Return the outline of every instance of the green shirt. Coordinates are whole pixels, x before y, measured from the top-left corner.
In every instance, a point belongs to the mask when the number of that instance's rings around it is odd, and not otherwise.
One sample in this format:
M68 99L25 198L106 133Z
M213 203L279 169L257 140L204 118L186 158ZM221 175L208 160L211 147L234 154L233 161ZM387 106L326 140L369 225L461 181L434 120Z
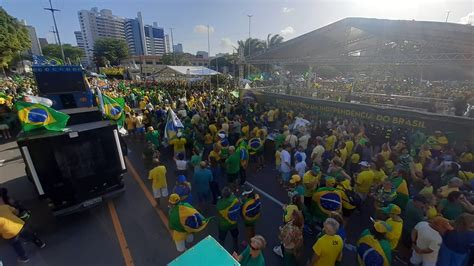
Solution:
M200 155L196 154L191 157L191 161L190 161L192 166L194 167L192 168L195 168L199 166L201 161L202 161L202 157Z
M418 208L413 204L413 200L409 200L406 206L405 213L403 220L404 220L404 225L403 230L406 232L411 232L411 230L415 227L417 223L424 220L424 215L423 210L422 210Z
M145 135L145 139L148 143L149 140L155 147L155 148L159 148L160 144L159 139L160 135L158 131L157 130L153 130L155 131L147 132Z
M245 250L242 252L241 257L242 255L242 259L240 262L241 266L265 266L265 259L264 259L262 251L260 253L256 258L253 258L250 254L250 249L248 245Z
M226 168L226 172L229 174L235 174L239 172L240 168L240 157L238 153L236 151L235 153L231 155L227 158L225 162Z
M440 202L440 205L442 208L441 212L443 216L447 219L452 220L456 220L462 213L466 211L461 204L454 202L450 202L446 199L442 199Z
M222 198L218 200L216 206L218 213L218 226L219 230L224 231L233 230L231 229L237 228L238 223L232 224L221 214L221 211L227 209L232 203L236 198L234 194L228 198Z
M285 139L285 135L281 134L278 134L274 139L275 146L275 150L276 150L284 143Z

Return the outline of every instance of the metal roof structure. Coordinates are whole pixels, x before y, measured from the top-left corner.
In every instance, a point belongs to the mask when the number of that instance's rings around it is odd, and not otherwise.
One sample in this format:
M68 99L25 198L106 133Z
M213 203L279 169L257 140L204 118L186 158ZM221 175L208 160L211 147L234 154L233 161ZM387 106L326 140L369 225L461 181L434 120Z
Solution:
M474 66L474 26L451 23L419 21L379 19L367 18L356 18L350 17L338 21L283 43L265 52L248 57L245 63L258 64L309 64L350 65L360 64L373 65L386 64L403 65L453 65Z

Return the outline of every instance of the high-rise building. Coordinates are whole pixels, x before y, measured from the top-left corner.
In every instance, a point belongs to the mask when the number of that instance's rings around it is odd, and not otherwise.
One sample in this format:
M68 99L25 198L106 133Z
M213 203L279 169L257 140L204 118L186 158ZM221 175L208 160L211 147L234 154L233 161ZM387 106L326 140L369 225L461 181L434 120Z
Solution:
M27 51L32 55L42 55L42 52L40 44L38 40L38 39L35 28L32 26L27 24L25 20L21 20L20 22L25 26L28 32L31 44L31 46L29 50Z
M151 25L144 25L142 17L141 12L138 12L136 19L127 19L125 22L125 34L129 49L131 55L163 55L166 51L164 30L155 22Z
M174 53L183 53L183 45L180 43L179 43L175 45L174 44L173 49Z
M85 44L83 36L81 31L74 31L75 36L77 45L78 47L84 50L86 49L85 46Z
M89 10L82 10L78 12L78 16L80 25L84 51L88 62L91 63L93 58L93 50L95 42L99 39L106 37L125 40L125 33L124 28L126 19L113 15L111 10L105 9L99 11L96 7ZM78 36L76 34L76 41Z
M170 36L167 34L165 34L165 53L171 53L172 51L170 44Z
M43 48L47 45L49 44L47 40L47 38L38 38L39 44L40 42L40 47Z
M209 57L209 56L208 52L204 51L197 51L196 56L198 58L208 59Z

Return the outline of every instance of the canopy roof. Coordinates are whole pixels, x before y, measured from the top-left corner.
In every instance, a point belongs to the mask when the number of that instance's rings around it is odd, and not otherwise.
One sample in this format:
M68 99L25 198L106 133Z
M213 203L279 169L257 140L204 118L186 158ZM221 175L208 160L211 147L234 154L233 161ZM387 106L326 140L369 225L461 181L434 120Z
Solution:
M363 18L351 18L343 19L283 43L261 54L256 54L247 60L250 63L280 63L284 64L305 63L346 64L416 64L421 65L444 64L453 64L470 65L474 64L474 26L450 23L418 21Z
M162 74L173 72L178 75L195 76L205 76L216 75L220 73L218 72L213 70L202 66L165 66L167 67L157 73Z

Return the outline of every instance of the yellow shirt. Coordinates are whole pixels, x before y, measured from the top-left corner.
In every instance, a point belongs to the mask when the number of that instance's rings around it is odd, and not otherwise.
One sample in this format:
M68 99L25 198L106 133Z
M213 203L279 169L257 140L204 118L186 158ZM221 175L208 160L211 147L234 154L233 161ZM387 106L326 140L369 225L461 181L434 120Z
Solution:
M440 193L439 193L442 198L447 198L447 197L451 192L455 191L459 191L459 189L460 188L456 187L451 188L446 185L440 188Z
M335 143L337 139L335 135L332 135L328 137L327 138L324 146L326 151L332 151L334 148Z
M374 183L380 183L385 180L385 179L387 176L383 170L381 169L379 170L372 170L372 171L374 174Z
M435 139L437 143L434 145L432 145L432 148L436 150L441 150L443 146L448 144L448 140L445 136L441 136L439 137L435 137Z
M217 152L213 150L209 153L208 159L209 157L209 161L211 157L215 158L216 162L217 162L221 159L220 154L220 152Z
M212 134L207 133L204 137L204 143L207 145L209 145L213 143L213 139L211 135Z
M344 165L345 165L347 159L348 153L346 149L346 148L338 150L340 151L340 158Z
M403 221L396 221L391 218L390 218L386 220L387 225L388 224L392 227L392 231L386 233L385 235L387 240L390 242L391 248L393 250L397 247L399 240L401 236L403 225Z
M275 153L275 163L276 167L279 167L281 163L281 159L280 156L281 152L277 150Z
M367 193L369 192L372 185L373 184L375 175L373 171L369 170L365 170L365 171L360 172L356 178L356 191L362 193Z
M353 149L354 145L354 142L351 140L345 142L346 146L346 149L348 153L348 155L352 154Z
M430 219L435 217L439 215L438 214L437 209L433 206L428 206L426 213L427 218Z
M24 225L24 221L19 218L13 213L15 209L15 208L5 204L1 204L3 205L0 205L0 232L1 236L5 239L10 239L18 235L22 229Z
M473 154L469 152L465 152L463 153L462 153L459 160L461 163L465 163L472 162L473 160Z
M166 167L162 165L160 165L150 170L148 179L151 180L152 180L152 188L155 189L165 188L167 187L166 174Z
M125 122L127 126L127 130L133 130L135 127L134 119L131 117L129 117L125 119Z
M185 150L185 146L186 142L187 142L185 138L173 138L169 143L171 146L172 144L174 148L174 152L177 153Z
M320 258L312 266L333 266L339 258L343 248L343 241L341 237L337 235L331 236L327 235L323 235L313 246L312 248L314 252Z
M141 101L140 100L139 105L140 110L144 110L147 104L147 102L145 101Z
M430 158L432 155L430 150L422 150L419 152L420 162L424 165L425 163L427 158Z
M321 172L320 172L315 176L313 175L311 171L307 171L303 176L303 184L305 188L304 196L307 197L311 197L313 193L315 188L317 188L318 183L319 184L321 176Z
M217 132L217 128L215 124L212 124L208 126L208 127L211 132L211 134L215 135Z
M274 114L275 114L274 110L269 110L267 114L268 118L268 122L273 122L274 120Z
M244 136L248 138L249 136L249 126L247 125L245 126L243 126L241 130Z

